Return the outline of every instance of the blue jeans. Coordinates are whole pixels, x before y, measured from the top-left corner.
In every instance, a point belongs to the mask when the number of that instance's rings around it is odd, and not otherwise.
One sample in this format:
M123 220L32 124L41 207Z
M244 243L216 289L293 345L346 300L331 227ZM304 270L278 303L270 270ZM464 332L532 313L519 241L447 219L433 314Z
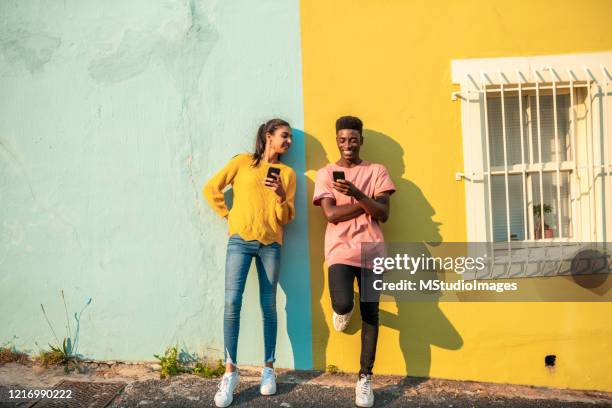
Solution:
M263 318L265 362L274 362L277 330L276 291L279 276L281 244L275 243L266 245L256 240L245 241L235 233L229 239L227 248L225 278L224 334L225 358L226 363L237 364L237 351L240 320L240 314L243 294L248 273L253 257L255 258L259 284L259 292L260 302Z

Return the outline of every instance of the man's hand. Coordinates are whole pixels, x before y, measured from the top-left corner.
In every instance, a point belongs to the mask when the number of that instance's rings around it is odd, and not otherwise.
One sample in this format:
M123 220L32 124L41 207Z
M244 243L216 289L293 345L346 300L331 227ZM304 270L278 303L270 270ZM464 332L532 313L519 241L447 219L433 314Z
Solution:
M333 182L333 188L337 191L343 194L354 198L359 201L366 195L362 192L355 186L349 181L341 179Z
M273 174L273 177L269 177L265 179L264 183L265 187L275 192L278 196L277 200L282 203L285 200L286 194L284 190L278 174Z

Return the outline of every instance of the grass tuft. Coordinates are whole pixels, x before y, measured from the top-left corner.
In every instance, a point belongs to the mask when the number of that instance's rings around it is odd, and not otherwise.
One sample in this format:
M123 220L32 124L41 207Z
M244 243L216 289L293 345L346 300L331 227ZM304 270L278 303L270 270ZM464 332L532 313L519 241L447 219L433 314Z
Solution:
M184 373L193 374L205 378L213 378L222 376L225 371L225 367L220 359L213 363L205 358L195 358L190 356L190 358L182 358L186 353L179 353L176 346L167 347L163 356L155 354L154 357L158 359L161 365L160 378L164 379L176 375Z
M29 360L29 356L25 353L17 351L14 347L0 347L0 365L12 362L16 362L22 364L26 364Z

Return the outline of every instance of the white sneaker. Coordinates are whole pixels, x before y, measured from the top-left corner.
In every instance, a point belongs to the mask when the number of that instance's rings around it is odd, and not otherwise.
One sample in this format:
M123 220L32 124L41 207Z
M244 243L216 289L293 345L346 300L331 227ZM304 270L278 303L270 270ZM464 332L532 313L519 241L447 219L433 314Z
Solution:
M355 402L356 406L361 407L372 407L374 403L374 396L372 388L371 379L371 375L365 375L361 374L356 386L355 392L356 394Z
M217 393L215 395L214 400L217 407L228 407L232 403L233 399L233 392L239 382L239 376L238 371L230 372L224 374L219 384Z
M340 332L345 330L349 323L354 309L354 306L349 312L343 315L340 315L335 312L333 312L333 325L335 330Z
M276 382L275 380L276 376L273 368L268 367L264 367L262 373L260 387L260 391L261 395L266 395L264 396L272 395L276 393Z

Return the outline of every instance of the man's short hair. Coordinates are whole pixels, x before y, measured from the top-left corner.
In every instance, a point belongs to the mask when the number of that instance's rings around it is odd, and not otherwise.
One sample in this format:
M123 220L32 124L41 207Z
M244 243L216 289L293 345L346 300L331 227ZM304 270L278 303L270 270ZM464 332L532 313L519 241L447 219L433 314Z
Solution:
M362 121L358 117L350 116L343 116L338 118L336 122L336 134L339 130L346 129L350 129L358 131L360 135L362 135L363 125Z

